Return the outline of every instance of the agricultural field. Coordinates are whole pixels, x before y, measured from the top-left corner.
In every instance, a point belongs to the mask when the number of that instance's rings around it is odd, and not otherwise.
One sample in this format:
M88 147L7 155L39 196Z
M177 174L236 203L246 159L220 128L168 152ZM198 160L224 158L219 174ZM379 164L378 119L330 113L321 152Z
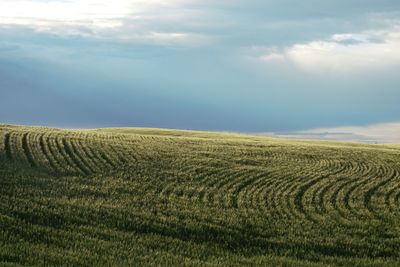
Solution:
M0 266L60 265L67 266L271 266L400 266L400 146L313 141L300 141L266 137L257 137L235 134L136 128L126 129L66 130L49 128L2 125L0 129Z

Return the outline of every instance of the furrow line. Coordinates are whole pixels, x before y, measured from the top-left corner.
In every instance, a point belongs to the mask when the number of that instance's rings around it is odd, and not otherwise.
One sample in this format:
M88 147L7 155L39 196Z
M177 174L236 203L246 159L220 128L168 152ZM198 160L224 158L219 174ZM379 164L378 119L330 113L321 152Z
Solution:
M29 143L28 140L28 133L24 133L22 139L22 147L25 155L29 163L32 168L37 168L37 165L30 149Z
M4 137L4 143L5 153L8 160L12 161L13 159L11 146L10 139L10 134L11 133L7 132Z
M92 173L92 171L88 168L83 160L75 149L73 145L68 142L65 138L62 138L62 143L66 152L70 158L75 164L84 174L88 175Z
M58 166L56 166L56 163L55 163L53 158L49 155L49 151L47 151L47 150L44 138L44 134L41 134L39 138L39 143L41 150L42 153L47 160L52 169L56 172L60 170Z

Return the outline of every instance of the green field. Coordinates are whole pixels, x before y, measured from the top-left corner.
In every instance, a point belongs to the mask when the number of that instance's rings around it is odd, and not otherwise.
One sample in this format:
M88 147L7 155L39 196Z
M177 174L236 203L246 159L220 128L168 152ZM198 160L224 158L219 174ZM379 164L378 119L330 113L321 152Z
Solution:
M66 130L35 127L4 126L0 127L0 265L11 266L27 265L111 266L183 266L400 266L400 146L378 145L314 141L301 141L231 134L139 128L130 129Z

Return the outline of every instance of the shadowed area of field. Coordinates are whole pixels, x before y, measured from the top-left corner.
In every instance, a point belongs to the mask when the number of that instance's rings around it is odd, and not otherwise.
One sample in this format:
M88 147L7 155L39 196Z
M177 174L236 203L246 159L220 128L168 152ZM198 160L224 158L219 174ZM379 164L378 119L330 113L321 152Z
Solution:
M152 265L235 266L239 265L304 266L398 266L400 261L400 146L369 145L318 141L300 141L230 134L154 129L121 129L65 130L35 127L4 126L0 126L0 264L11 265Z

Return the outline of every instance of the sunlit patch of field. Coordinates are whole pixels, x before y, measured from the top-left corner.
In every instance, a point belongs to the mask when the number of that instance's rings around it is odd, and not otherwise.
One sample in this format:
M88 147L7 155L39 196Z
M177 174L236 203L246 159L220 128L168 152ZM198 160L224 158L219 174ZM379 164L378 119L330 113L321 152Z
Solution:
M400 266L400 146L372 145L318 141L299 141L231 134L155 129L129 129L65 130L35 127L0 126L0 264L31 265L196 265L224 266L228 265L315 266Z

